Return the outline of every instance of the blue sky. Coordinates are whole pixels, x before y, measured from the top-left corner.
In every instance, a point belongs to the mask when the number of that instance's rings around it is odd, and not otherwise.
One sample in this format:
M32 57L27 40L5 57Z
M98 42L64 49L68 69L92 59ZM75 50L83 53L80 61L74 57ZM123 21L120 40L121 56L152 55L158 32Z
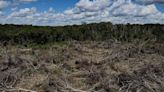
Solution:
M91 23L94 22L107 22L109 21L113 23L137 23L141 24L148 23L159 23L164 24L164 0L0 0L0 23L3 24L23 24L44 25L49 25L51 26L62 25L79 24L83 22Z
M19 8L24 8L35 7L40 11L46 11L50 8L54 8L54 10L56 10L58 12L62 12L66 9L74 7L74 5L80 0L39 0L37 1L32 3L28 3L19 5Z
M156 7L160 12L164 12L164 4L160 4L156 3L156 5L155 3Z

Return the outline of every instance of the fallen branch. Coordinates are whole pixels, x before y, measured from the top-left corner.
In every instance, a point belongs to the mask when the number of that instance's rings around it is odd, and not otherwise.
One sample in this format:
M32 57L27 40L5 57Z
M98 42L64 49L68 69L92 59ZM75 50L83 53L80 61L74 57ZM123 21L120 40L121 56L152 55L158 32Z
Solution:
M38 91L29 90L21 88L13 88L9 89L6 89L1 92L6 92L19 91L32 92L36 92Z
M67 89L71 90L73 92L87 92L89 91L85 91L78 89L76 89L70 86L67 86Z

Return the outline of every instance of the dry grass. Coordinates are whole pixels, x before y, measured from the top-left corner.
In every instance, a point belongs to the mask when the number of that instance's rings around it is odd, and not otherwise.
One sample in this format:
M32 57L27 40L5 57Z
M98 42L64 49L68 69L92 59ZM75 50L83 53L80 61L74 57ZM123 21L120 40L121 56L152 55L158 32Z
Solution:
M68 42L64 45L57 45L57 44L49 46L47 49L32 48L12 46L0 47L0 91L7 92L163 92L164 90L164 44L160 44L149 42L143 42L125 43L112 41L104 42Z

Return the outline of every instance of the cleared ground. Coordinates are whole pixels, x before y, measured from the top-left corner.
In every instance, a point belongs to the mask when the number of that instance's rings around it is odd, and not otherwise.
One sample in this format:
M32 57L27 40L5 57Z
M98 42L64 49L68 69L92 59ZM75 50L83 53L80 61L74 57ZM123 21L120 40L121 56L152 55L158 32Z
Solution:
M0 46L0 91L9 92L163 92L164 90L164 44L160 44L154 43L150 41L144 42L137 42L129 43L113 41L99 42L94 42L88 41L82 42L75 41L71 42L65 42L61 44L56 44L50 45L45 48L30 47L16 46Z

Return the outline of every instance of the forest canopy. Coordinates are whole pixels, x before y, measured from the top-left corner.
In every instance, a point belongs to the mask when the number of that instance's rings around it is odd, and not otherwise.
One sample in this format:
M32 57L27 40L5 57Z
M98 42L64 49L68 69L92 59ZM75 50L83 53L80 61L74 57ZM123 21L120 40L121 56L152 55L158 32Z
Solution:
M11 43L26 44L31 43L44 44L50 42L69 41L75 40L80 41L85 41L89 40L94 41L104 41L114 39L112 40L125 41L130 42L134 40L146 40L153 39L157 41L158 42L164 42L164 25L158 24L143 24L145 25L137 24L113 24L109 22L103 22L101 23L95 23L78 25L66 26L58 26L54 27L48 26L42 26L22 25L16 25L10 24L0 25L0 42L3 43Z

